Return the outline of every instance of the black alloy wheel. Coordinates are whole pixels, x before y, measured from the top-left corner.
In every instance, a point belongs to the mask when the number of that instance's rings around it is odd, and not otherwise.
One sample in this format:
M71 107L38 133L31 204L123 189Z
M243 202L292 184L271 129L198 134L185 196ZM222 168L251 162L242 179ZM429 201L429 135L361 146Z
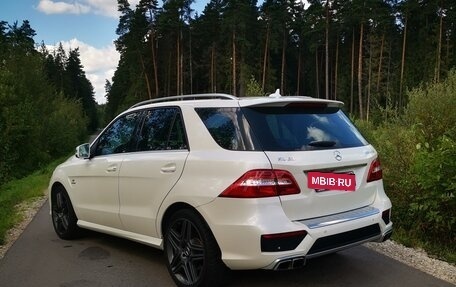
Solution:
M190 210L181 210L173 215L166 229L164 241L164 248L168 269L173 279L178 286L221 286L226 268L220 258L220 251L210 230L204 221L194 212Z
M77 225L77 218L75 214L74 210L69 197L65 189L60 186L52 193L52 218L54 229L58 236L63 239L72 239L76 238L80 236L80 229Z

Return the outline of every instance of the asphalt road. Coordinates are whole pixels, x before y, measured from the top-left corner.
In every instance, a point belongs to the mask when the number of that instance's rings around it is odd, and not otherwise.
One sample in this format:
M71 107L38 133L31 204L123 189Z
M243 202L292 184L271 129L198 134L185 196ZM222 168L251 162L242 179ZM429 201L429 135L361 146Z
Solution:
M52 231L47 202L24 232L0 262L0 287L38 286L81 287L106 286L175 286L168 274L165 266L164 257L161 251L136 243L93 232L89 232L83 239L72 241L63 241ZM360 246L335 254L309 260L305 268L297 270L276 272L259 270L255 271L240 271L232 272L232 281L230 286L259 286L263 287L272 286L322 286L326 287L335 286L398 286L402 287L413 286L453 286L452 284L442 281L362 246Z

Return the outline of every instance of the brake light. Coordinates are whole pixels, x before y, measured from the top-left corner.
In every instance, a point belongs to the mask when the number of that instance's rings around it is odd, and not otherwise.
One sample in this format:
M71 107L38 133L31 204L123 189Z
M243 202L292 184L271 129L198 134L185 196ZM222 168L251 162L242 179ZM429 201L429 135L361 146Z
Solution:
M259 169L261 170L252 170L247 172L221 193L219 197L242 198L255 198L279 196L283 195L298 194L300 193L300 189L294 178L289 171L279 170Z
M369 176L368 174L367 182L370 182L382 179L382 170L379 157L378 159L377 157L371 164L369 171Z

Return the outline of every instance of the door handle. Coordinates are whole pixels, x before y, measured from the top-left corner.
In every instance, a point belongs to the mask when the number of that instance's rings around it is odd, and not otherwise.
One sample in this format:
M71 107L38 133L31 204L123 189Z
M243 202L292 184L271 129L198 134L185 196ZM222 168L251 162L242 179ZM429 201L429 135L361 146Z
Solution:
M169 164L162 167L161 170L164 173L172 173L176 171L176 166L173 162L172 164Z
M106 170L108 172L116 172L117 170L117 166L115 165L111 165L113 166L109 166Z

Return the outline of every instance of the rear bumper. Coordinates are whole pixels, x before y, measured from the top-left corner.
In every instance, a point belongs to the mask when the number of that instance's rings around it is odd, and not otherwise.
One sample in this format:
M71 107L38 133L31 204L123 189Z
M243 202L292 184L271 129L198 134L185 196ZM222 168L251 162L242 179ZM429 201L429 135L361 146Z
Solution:
M387 240L391 237L393 229L391 225L382 234L358 240L358 241L332 248L320 251L321 252L313 252L309 251L306 256L294 256L276 259L276 260L264 269L277 270L288 270L300 268L304 266L307 260L312 258L336 252L368 242L383 242ZM311 249L316 245L314 244Z
M387 225L382 218L382 213L391 208L390 200L375 201L372 205L337 214L292 222L284 213L279 200L274 198L245 200L222 199L218 198L210 204L198 207L198 209L208 223L222 251L222 259L227 266L232 269L269 269L276 270L297 268L304 266L306 259L317 257L368 242L380 242L389 238L392 232L392 222L388 221ZM262 252L261 235L301 231L305 230L307 234L294 250L284 250L279 248L274 252Z

